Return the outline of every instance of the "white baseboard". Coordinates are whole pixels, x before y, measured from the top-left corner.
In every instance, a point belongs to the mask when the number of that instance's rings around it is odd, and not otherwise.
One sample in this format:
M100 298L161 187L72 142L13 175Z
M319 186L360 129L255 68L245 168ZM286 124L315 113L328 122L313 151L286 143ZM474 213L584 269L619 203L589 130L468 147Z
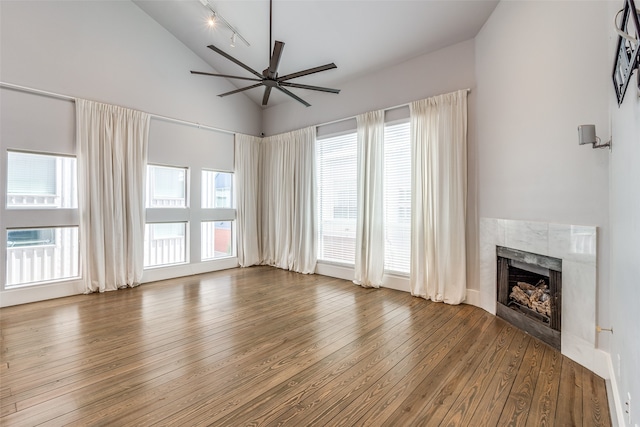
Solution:
M7 290L0 292L0 307L5 307L83 294L84 292L84 283L80 280L74 280L70 281L58 282L41 285L29 286ZM237 258L234 257L191 264L187 264L153 269L144 270L141 283L147 283L162 280L210 272L227 269L234 268L238 266Z
M627 427L625 416L624 404L623 403L620 395L612 359L610 354L601 350L596 351L600 353L599 355L600 363L605 366L607 371L607 376L600 375L607 381L607 393L612 422L612 426Z
M0 307L6 307L52 299L82 294L84 290L84 285L82 281L78 280L59 282L11 289L0 292Z
M238 261L236 257L234 257L189 264L184 264L172 266L148 269L143 272L141 283L146 283L175 278L228 269L238 267Z
M315 273L326 276L331 277L352 281L354 276L353 268L335 265L331 264L317 263Z
M351 267L323 263L317 262L315 273L326 276L352 281L354 277L354 269ZM385 273L383 277L382 287L406 292L410 292L410 286L408 277Z

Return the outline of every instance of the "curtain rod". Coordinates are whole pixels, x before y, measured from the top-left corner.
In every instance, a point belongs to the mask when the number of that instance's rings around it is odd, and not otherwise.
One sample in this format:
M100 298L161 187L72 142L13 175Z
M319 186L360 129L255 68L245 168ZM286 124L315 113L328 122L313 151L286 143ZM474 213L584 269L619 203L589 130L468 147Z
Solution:
M4 87L10 89L46 96L53 98L74 102L75 103L75 97L33 88L0 81L0 87ZM147 113L152 118L175 123L183 124L196 127L202 129L206 129L220 132L235 135L236 132L205 125L198 123L156 114L152 113Z
M358 116L356 115L348 117L322 123L321 124L311 125L317 127L324 126L349 120L354 119ZM388 111L391 110L408 106L412 103L410 102L406 103L405 103L394 106L383 108L384 111ZM471 88L462 89L462 90L466 90L467 93L471 92ZM435 96L440 96L438 95L432 95ZM454 92L450 92L448 93L452 93Z

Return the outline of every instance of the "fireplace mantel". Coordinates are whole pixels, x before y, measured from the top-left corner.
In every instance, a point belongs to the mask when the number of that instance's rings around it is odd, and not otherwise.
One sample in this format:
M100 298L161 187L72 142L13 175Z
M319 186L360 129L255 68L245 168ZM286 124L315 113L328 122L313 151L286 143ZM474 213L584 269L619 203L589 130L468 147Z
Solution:
M561 353L591 370L596 371L596 249L596 227L486 218L480 218L480 306L491 314L496 314L497 270L496 246L502 246L562 259L563 288Z

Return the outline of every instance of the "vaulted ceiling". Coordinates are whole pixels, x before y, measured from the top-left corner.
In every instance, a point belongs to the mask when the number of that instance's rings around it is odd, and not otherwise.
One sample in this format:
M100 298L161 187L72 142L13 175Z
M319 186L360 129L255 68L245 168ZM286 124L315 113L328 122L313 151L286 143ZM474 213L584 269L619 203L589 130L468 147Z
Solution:
M286 43L278 72L283 75L333 62L339 68L296 79L295 83L340 88L341 83L429 52L475 37L497 5L498 0L370 0L273 0L273 39ZM230 46L232 33L224 24L218 24L211 29L206 22L211 13L199 0L133 0L139 7L211 66L218 73L253 77L250 73L206 47L213 44L260 73L267 67L273 45L269 46L269 0L210 0L209 4L221 15L250 43L249 47L237 38L234 48ZM243 92L258 104L262 102L263 88L257 88ZM269 106L292 99L277 91L272 93ZM229 80L238 88L249 86L252 82ZM304 88L291 90L303 98L307 92ZM219 78L193 75L194 79L212 79Z

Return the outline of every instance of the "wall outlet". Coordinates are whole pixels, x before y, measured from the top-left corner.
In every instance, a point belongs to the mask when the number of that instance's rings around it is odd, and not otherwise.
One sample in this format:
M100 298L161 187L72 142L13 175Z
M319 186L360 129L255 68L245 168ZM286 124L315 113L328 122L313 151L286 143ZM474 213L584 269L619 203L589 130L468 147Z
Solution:
M627 424L630 425L631 425L632 420L631 409L631 397L629 391L627 394L628 399L625 403L626 407L627 419Z

